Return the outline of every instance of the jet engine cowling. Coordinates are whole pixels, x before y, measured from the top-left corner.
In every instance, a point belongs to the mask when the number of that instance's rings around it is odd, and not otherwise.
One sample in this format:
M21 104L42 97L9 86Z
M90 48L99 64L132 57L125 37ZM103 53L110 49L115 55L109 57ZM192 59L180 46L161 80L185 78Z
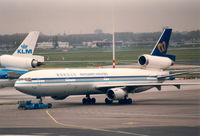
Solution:
M68 96L51 96L52 99L57 100L63 100Z
M108 98L112 100L119 100L124 99L127 95L127 93L121 88L112 88L108 90L107 93Z
M169 58L168 57L156 56L144 54L145 55L143 55L138 58L138 62L142 67L149 68L164 69L165 69L173 65L173 61Z
M9 67L10 68L14 67L15 68L20 68L24 69L35 68L35 67L40 65L38 61L32 58L21 57L9 55L3 55L1 56L0 57L0 62L1 66Z

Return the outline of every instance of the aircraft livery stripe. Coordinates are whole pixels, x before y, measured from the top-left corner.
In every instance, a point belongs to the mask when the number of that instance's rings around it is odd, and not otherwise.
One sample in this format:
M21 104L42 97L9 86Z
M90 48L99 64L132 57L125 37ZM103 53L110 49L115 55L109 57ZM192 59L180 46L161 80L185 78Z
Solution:
M32 80L53 80L68 79L89 79L104 78L155 78L158 76L102 76L100 77L70 77L56 78L32 78Z
M84 81L86 80L82 81L63 81L55 82L57 81L53 82L20 82L22 83L17 82L16 84L42 84L57 83L84 83L88 82L86 83L90 82L94 83L92 82L113 82L128 81L157 81L157 79L133 79L131 80L96 80Z

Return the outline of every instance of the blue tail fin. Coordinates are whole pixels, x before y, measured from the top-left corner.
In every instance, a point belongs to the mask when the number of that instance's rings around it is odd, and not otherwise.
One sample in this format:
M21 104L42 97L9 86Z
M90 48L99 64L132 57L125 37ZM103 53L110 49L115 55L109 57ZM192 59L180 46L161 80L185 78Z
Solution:
M167 52L168 47L170 38L172 31L172 29L166 28L163 32L156 44L154 48L151 53L151 55L158 56L162 56L167 57L173 60L174 62L175 60L175 56L173 55L166 54Z

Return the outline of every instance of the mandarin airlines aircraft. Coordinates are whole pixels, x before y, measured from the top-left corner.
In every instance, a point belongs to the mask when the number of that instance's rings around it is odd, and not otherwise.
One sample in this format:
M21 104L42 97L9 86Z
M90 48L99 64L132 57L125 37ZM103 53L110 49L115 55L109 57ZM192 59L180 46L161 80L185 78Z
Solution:
M132 99L127 97L129 93L137 93L142 92L151 88L155 87L160 90L162 86L175 86L180 89L180 83L164 83L165 80L173 80L175 74L163 70L173 65L176 56L172 55L166 54L172 29L164 29L162 34L155 46L150 55L146 54L139 57L138 62L141 66L141 69L119 68L112 69L114 68L78 69L58 69L44 70L32 71L27 73L23 75L16 81L15 86L16 89L24 93L35 96L40 99L45 96L49 96L56 100L62 100L71 95L87 95L82 101L83 104L93 104L96 102L95 98L90 98L90 94L106 94L107 98L105 100L105 104L112 104L113 100L117 100L121 104L132 104Z
M33 54L36 44L39 34L39 32L35 31L31 31L21 44L12 55L5 54L0 56L0 65L6 67L2 69L0 69L0 88L7 87L13 87L16 80L18 78L23 74L29 71L28 70L28 69L33 68L37 66L39 66L44 63L44 57L42 56L33 55Z

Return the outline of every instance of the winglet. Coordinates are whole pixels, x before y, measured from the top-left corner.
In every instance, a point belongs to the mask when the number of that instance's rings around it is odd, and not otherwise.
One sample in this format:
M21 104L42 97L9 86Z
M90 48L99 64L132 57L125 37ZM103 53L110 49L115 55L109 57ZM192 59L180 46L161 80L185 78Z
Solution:
M36 44L39 34L39 32L37 31L33 31L28 34L28 35L17 49L13 54L13 55L18 56L29 56L33 54Z
M174 62L175 60L175 56L173 55L166 54L167 52L168 47L170 38L172 31L172 29L170 28L165 28L162 34L156 44L154 48L151 53L151 55L158 56L168 57L169 58L173 60Z

